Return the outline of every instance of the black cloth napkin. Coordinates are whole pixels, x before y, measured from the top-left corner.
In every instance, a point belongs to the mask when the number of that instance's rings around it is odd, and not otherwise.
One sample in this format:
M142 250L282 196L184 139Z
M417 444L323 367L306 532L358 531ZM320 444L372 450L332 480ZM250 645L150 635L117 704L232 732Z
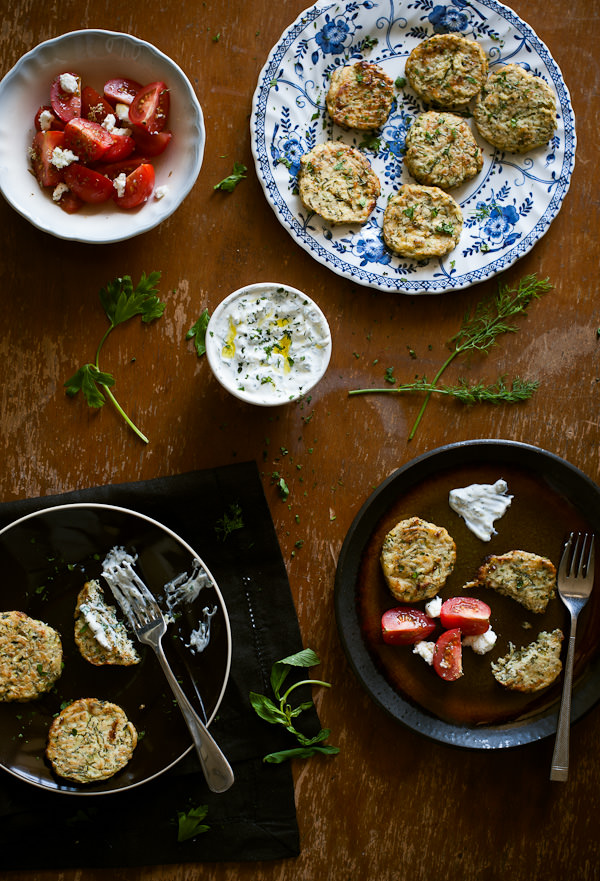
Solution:
M140 482L113 485L0 505L0 528L29 513L58 504L93 502L121 506L149 516L173 530L197 552L212 572L222 592L230 618L233 647L231 673L224 698L211 730L232 764L236 780L230 791L216 795L208 790L193 751L167 773L136 788L113 794L84 797L38 789L0 769L0 869L110 867L191 862L267 860L297 856L300 850L290 763L270 764L261 761L265 753L297 745L285 731L258 718L249 704L249 691L270 694L269 678L272 663L302 648L300 632L282 556L255 463L251 462ZM205 821L210 829L187 841L177 842L177 814L199 805L209 805ZM215 526L231 505L240 505L244 525L221 542L215 538ZM317 713L309 712L306 729L310 735L319 730Z

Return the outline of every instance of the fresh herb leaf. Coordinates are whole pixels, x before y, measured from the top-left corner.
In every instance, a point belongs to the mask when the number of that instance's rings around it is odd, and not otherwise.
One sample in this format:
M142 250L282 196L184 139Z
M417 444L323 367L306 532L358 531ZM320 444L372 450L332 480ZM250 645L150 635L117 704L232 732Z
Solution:
M95 362L83 365L64 384L67 396L73 397L81 390L88 405L94 408L102 407L108 398L132 430L147 444L148 439L129 418L118 402L111 390L115 383L114 376L110 373L101 371L99 365L100 352L110 333L117 327L135 316L140 315L144 323L148 323L162 316L166 304L159 299L157 285L161 276L160 272L153 272L147 276L143 273L135 289L130 276L118 277L100 290L99 295L101 303L109 322L109 326L102 337L96 351Z
M157 285L160 279L160 272L152 272L148 277L143 272L139 283L134 289L130 275L116 279L100 290L99 295L102 305L111 325L111 329L137 315L141 315L143 322L148 323L157 318L161 317L165 308L165 304L159 300Z
M242 514L242 510L239 504L235 503L230 505L228 509L218 521L215 525L215 531L222 541L225 541L228 536L234 531L244 528L244 523Z
M323 746L299 747L267 754L262 760L267 763L278 763L295 758L307 758L319 753L330 755L339 753L339 748L328 745Z
M180 842L190 839L201 833L208 831L211 827L202 823L208 812L208 805L201 805L191 809L186 812L178 812L178 833L177 840Z
M518 327L508 320L518 315L527 315L527 310L531 302L553 288L548 279L538 280L536 273L523 278L515 289L501 283L495 296L477 303L473 311L466 314L458 332L447 341L452 350L449 356L442 365L430 383L425 377L393 388L351 390L348 394L425 392L426 396L409 435L408 441L414 437L432 393L450 395L464 403L514 403L528 399L538 387L538 381L526 381L517 376L509 387L505 383L505 377L500 377L495 384L489 386L479 383L470 386L462 379L457 386L438 386L442 375L455 358L466 353L475 352L487 354L496 343L496 339L504 333L517 333Z
M206 339L206 332L210 318L210 316L207 308L205 308L195 323L188 331L186 335L186 341L193 338L198 358L206 353L206 347L205 343Z
M65 382L66 392L70 397L74 396L81 390L87 402L90 407L98 408L104 405L106 399L99 386L109 387L114 385L114 378L111 374L99 371L94 364L89 363L79 368L79 369L70 379Z
M232 192L242 179L246 177L247 167L241 163L235 161L234 164L232 173L214 186L214 190L222 190L228 192Z
M305 649L273 663L270 679L271 686L275 700L265 695L250 692L250 703L259 717L272 724L281 725L300 742L301 747L269 754L262 759L266 762L277 763L293 757L308 757L317 753L338 754L339 748L329 745L317 746L329 737L330 729L322 728L314 737L308 737L296 729L292 721L314 705L312 700L299 703L294 708L287 699L295 689L304 685L319 685L330 687L329 683L313 679L304 679L293 684L282 695L281 690L291 669L295 667L307 668L321 663L318 655L311 649Z

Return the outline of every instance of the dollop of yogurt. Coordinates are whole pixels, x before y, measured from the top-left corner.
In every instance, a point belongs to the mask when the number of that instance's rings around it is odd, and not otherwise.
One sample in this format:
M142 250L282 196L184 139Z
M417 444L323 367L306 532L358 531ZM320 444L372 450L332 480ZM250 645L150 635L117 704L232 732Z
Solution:
M243 289L225 300L215 311L207 331L207 356L217 378L233 393L244 400L263 405L283 403L304 395L320 378L328 365L331 349L331 336L327 322L320 309L305 295L294 289L274 284L259 284Z
M513 496L509 494L506 481L499 479L493 484L475 484L462 488L451 490L449 494L449 505L458 514L463 517L468 528L479 538L483 541L489 541L497 531L494 527L494 522L504 515L512 502Z

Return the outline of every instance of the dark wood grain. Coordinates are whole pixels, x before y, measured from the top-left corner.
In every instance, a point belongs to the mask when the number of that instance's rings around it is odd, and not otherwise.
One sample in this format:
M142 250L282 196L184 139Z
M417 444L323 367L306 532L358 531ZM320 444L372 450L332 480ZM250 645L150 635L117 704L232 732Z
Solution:
M527 405L465 409L451 402L432 401L414 441L406 438L421 401L415 397L347 397L348 390L382 381L385 367L393 366L397 376L432 375L444 357L444 343L457 329L465 310L496 289L496 280L443 296L413 297L379 292L355 285L314 262L287 234L266 202L253 169L248 125L253 91L270 48L305 6L304 0L256 0L252 3L134 0L0 1L0 74L41 40L84 26L126 30L157 45L187 72L203 107L208 136L205 160L195 188L175 215L156 229L128 242L96 247L66 243L36 230L4 203L0 204L2 329L0 333L0 500L4 501L254 459L258 461L288 571L305 643L323 658L321 673L334 687L315 694L321 718L342 750L336 759L298 764L294 769L302 851L296 860L270 864L189 865L132 869L1 873L9 881L239 881L415 879L525 879L567 876L587 881L598 877L600 796L600 714L596 708L572 730L572 770L567 784L549 783L550 740L511 751L460 751L424 739L398 725L371 702L353 676L339 642L333 610L333 586L337 558L348 527L370 491L399 466L427 450L461 439L502 437L540 445L599 480L598 243L598 3L574 0L568 6L549 0L513 0L511 5L549 47L570 89L577 122L578 151L570 192L549 232L502 280L513 283L529 272L549 277L555 287L520 323L519 333L502 339L492 355L453 367L448 378L492 379L502 373L540 379L540 390ZM334 344L331 366L308 403L265 411L239 403L218 386L184 334L202 311L245 283L283 281L314 296L330 320ZM115 276L154 270L162 271L161 291L169 306L160 322L149 326L133 323L111 338L103 358L118 377L118 395L151 440L147 447L137 441L108 406L96 413L64 395L63 384L78 364L89 359L105 326L97 290ZM248 165L248 176L231 195L213 191L214 184L230 172L234 159ZM291 490L282 501L271 476L281 474Z

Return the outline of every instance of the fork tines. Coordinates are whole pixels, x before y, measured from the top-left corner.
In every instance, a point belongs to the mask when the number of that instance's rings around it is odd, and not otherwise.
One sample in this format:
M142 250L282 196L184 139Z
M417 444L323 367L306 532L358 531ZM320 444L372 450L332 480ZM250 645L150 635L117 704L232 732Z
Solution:
M594 534L571 532L566 543L561 564L564 574L568 577L579 574L580 576L587 577L588 573L593 572L595 555L594 540Z
M134 570L130 558L117 558L113 557L104 561L103 576L109 585L116 600L133 628L138 629L145 626L151 621L162 618L162 613L153 595Z

